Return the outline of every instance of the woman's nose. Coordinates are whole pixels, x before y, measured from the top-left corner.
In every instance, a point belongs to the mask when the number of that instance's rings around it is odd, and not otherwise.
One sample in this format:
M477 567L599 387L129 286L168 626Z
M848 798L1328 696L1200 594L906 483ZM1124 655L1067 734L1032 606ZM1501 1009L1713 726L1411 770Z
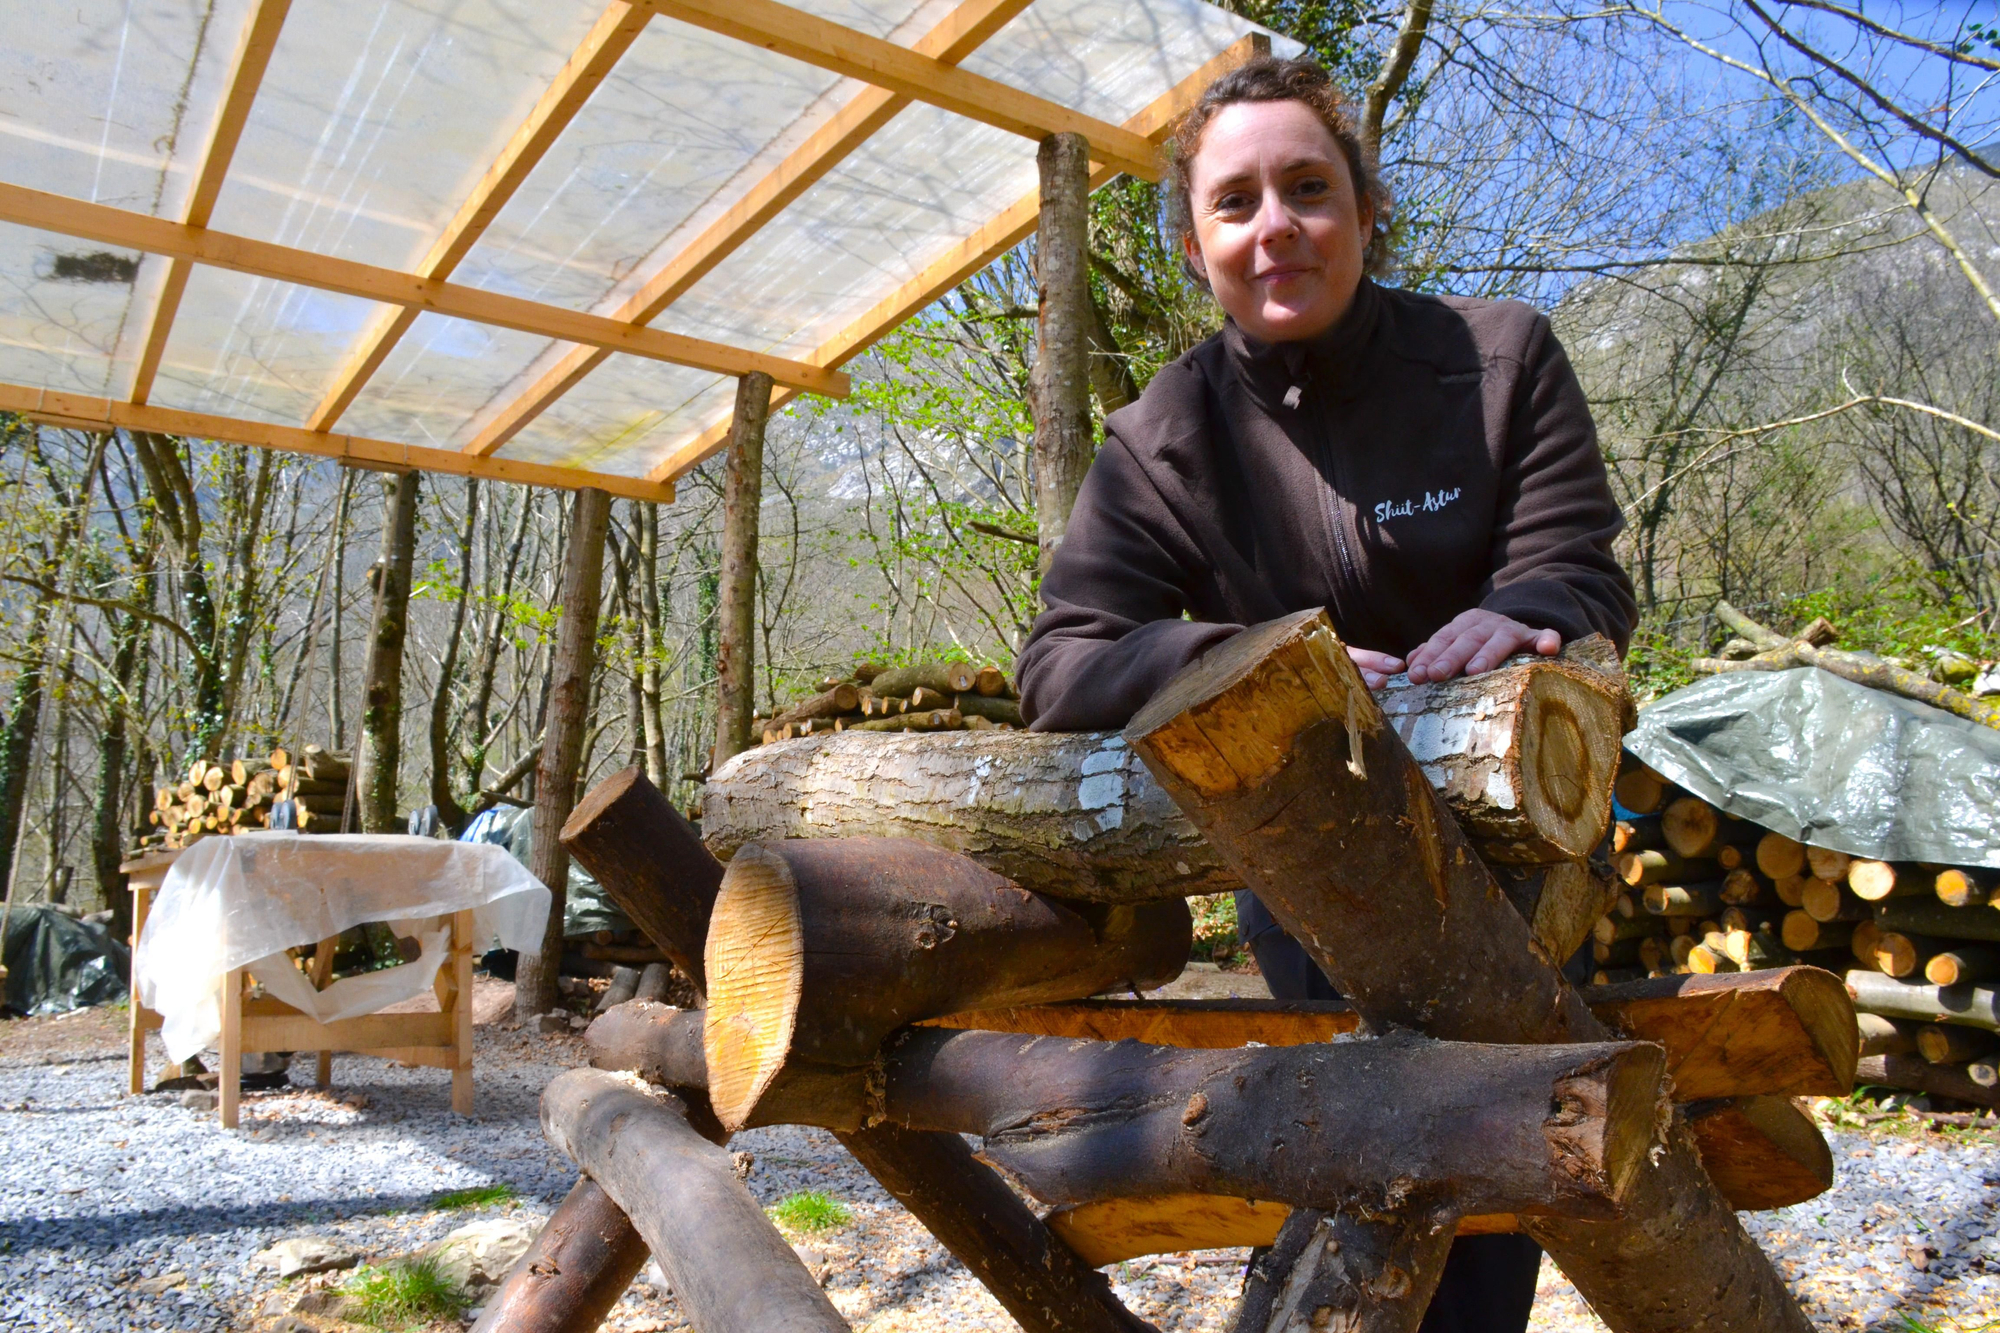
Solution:
M1256 221L1256 231L1260 240L1269 242L1287 239L1298 231L1297 222L1278 191L1271 190L1264 193Z

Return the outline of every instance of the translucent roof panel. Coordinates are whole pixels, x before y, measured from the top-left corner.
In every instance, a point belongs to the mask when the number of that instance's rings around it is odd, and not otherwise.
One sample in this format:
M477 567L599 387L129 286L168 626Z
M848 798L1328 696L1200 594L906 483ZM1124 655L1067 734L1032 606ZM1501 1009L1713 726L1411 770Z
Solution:
M982 258L1032 220L1036 141L916 100L830 153L833 131L887 95L861 81L874 67L827 68L769 50L752 31L726 35L674 18L675 2L550 5L517 0L292 0L258 79L258 0L72 0L16 27L0 54L0 183L124 212L38 211L10 194L0 215L0 402L32 389L102 397L107 415L181 412L223 438L277 439L269 426L301 431L325 408L333 429L377 442L655 481L726 423L743 354L780 358L796 378L839 363L889 329L956 259ZM958 62L963 69L1103 124L1160 131L1164 106L1184 104L1202 70L1257 28L1198 0L1035 0ZM176 307L160 316L172 248L200 246L199 234L147 231L131 218L184 219L205 166L220 181L209 229L287 248L280 258L215 267L201 250ZM801 0L807 15L906 48L993 4L987 0ZM553 337L569 311L700 339L683 365L617 352L581 367L576 344ZM383 282L403 291L449 236L454 289L536 303L526 314L459 296L384 333ZM164 336L147 404L122 408L156 323ZM812 182L744 224L738 215L785 180ZM537 388L560 368L566 393ZM660 274L681 275L666 301Z

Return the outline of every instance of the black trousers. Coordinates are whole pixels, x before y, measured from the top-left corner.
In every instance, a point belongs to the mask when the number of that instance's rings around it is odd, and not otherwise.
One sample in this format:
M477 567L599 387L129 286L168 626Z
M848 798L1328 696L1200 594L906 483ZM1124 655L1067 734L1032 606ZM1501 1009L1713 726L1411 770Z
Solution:
M1532 1313L1542 1250L1526 1235L1489 1235L1457 1238L1451 1246L1441 1280L1420 1327L1420 1333L1525 1333ZM1285 934L1254 894L1242 890L1235 895L1241 941L1251 949L1274 998L1284 1000L1336 1000L1342 996L1297 941Z

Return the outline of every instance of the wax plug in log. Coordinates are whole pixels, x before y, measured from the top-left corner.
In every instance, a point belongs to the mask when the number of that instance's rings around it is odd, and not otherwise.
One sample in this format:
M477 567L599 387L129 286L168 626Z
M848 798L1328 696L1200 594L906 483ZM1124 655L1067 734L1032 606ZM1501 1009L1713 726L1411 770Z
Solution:
M917 1020L965 1009L1084 997L1103 990L1154 988L1180 974L1192 942L1192 920L1184 900L1080 910L1028 891L963 857L909 840L863 838L745 845L722 878L708 932L704 961L710 989L705 1041L712 1104L723 1124L735 1130L747 1123L761 1095L788 1064L855 1067L873 1060L888 1033Z
M1408 1027L1447 1039L1513 1043L1596 1041L1607 1032L1530 946L1529 926L1508 903L1401 739L1387 724L1322 611L1257 625L1217 646L1160 690L1123 733L1167 791L1374 1028ZM1789 1291L1702 1169L1685 1126L1676 1117L1659 1152L1636 1172L1623 1220L1603 1224L1541 1219L1526 1224L1606 1322L1620 1331L1809 1329ZM1432 1224L1413 1215L1382 1222L1405 1238Z

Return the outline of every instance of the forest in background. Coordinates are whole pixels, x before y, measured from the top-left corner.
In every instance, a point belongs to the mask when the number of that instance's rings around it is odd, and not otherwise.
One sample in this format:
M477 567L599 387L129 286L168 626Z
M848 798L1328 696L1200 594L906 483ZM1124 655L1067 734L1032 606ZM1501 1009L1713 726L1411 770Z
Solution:
M1584 381L1628 527L1622 546L1645 616L1631 659L1643 690L1671 688L1726 635L1708 613L1721 596L1782 627L1827 614L1856 646L1925 666L1942 650L1994 659L2000 489L2000 38L1976 6L1852 8L1833 2L1518 7L1241 0L1229 6L1303 42L1360 96L1383 96L1382 164L1397 198L1398 286L1529 302L1549 312ZM0 862L22 897L95 907L115 898L118 862L153 808L153 787L197 759L356 743L368 708L361 675L384 548L385 478L308 458L146 434L91 435L0 419ZM857 390L847 403L802 400L773 422L766 450L758 607L758 697L767 708L860 658L1012 660L1037 610L1030 401L1036 300L1031 239L851 365ZM398 807L465 811L530 796L547 698L568 495L428 475L420 479L403 679ZM687 805L713 740L721 459L684 477L674 506L614 502L583 785L636 761ZM1120 177L1094 197L1092 387L1098 417L1136 398L1156 370L1215 331L1220 313L1181 273L1153 186Z

